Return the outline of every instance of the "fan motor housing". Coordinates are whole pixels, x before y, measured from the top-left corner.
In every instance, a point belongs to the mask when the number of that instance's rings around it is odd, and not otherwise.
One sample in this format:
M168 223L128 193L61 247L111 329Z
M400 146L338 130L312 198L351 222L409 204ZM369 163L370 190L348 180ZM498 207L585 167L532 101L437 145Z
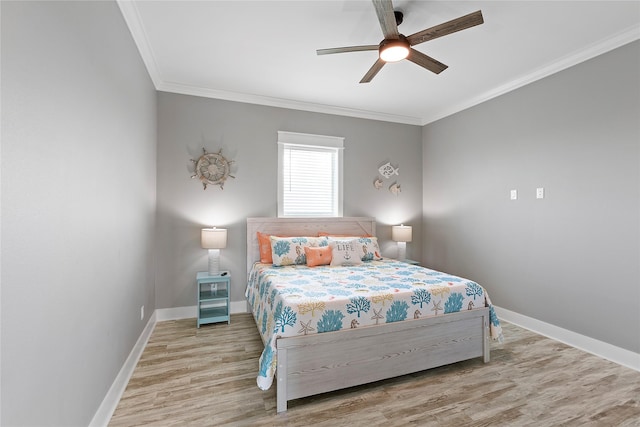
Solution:
M403 22L403 12L398 10L396 10L395 12L394 10L394 15L397 27L398 26Z

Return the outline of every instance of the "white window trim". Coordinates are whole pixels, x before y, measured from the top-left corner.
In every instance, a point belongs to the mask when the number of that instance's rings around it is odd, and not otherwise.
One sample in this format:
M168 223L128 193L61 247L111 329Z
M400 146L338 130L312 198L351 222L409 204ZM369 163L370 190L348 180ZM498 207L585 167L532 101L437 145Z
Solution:
M310 147L333 148L337 148L337 168L338 172L337 195L337 217L343 217L343 163L344 137L339 137L290 132L282 131L278 131L278 171L277 194L277 203L278 217L294 217L290 215L284 215L283 210L283 185L284 180L282 164L283 164L284 149L285 145L294 145Z

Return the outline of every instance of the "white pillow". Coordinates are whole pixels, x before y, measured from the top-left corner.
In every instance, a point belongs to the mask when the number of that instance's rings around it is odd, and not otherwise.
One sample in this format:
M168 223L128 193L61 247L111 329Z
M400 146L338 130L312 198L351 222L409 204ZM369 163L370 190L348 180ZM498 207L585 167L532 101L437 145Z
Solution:
M354 265L362 264L361 255L362 251L357 239L331 239L329 244L332 249L332 259L330 264L331 266Z
M357 243L359 248L358 253L362 261L381 260L383 259L381 253L378 242L377 237L373 236L368 237L366 236L332 236L328 235L329 241L336 240L349 240L353 239L357 240Z

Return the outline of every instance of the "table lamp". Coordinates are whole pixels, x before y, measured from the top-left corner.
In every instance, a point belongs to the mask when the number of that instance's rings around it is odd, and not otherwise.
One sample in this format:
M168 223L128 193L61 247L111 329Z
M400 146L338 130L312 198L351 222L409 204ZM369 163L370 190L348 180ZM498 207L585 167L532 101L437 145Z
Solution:
M201 247L209 250L208 257L208 271L209 275L215 275L219 274L219 263L220 249L226 248L227 240L227 229L224 229L213 227L214 228L202 229L201 234Z
M398 259L402 260L406 258L406 243L412 241L412 227L401 224L401 225L392 226L392 239L398 243Z

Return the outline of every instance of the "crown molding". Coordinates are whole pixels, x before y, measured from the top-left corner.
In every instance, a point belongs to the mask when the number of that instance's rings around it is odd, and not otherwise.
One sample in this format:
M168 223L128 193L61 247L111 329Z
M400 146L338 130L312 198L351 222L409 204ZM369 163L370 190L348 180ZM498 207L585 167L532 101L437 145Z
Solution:
M367 119L407 124L421 126L422 119L418 117L395 115L370 111L296 101L278 98L191 86L179 83L165 81L161 78L158 66L142 22L136 3L130 0L117 0L118 5L141 56L156 90L160 91L247 103L321 113Z
M246 103L282 108L336 115L414 125L421 126L421 119L418 117L402 116L370 111L318 104L250 94L205 88L186 85L178 83L162 82L155 88L160 91L218 99Z
M159 84L162 82L156 60L147 35L145 30L135 1L127 0L116 0L125 21L141 56L150 77L157 90Z
M423 117L399 115L291 100L273 97L197 87L174 82L167 82L162 79L135 2L130 0L117 0L118 5L135 42L156 90L174 93L253 104L335 115L413 125L423 126L472 107L512 91L583 62L634 41L640 39L640 26L634 26L624 29L612 36L570 54L468 100L443 108L437 113Z
M476 97L444 109L435 115L423 118L421 125L425 125L449 116L507 93L566 69L627 44L640 39L640 26L632 26L606 39L602 40L587 47L574 52L518 78L498 87L488 91Z

